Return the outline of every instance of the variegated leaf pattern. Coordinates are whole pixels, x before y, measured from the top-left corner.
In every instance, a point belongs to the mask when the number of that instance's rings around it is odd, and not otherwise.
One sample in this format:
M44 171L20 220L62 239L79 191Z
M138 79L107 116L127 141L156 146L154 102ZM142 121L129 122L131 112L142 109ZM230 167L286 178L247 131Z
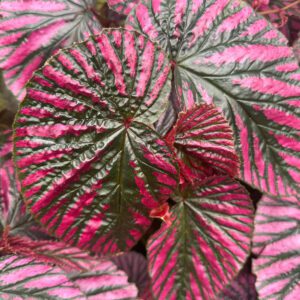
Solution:
M213 177L201 182L196 189L186 189L182 195L173 199L178 203L171 210L172 225L168 226L165 222L159 231L152 236L148 244L148 253L150 277L152 278L152 287L154 295L159 299L214 299L221 290L232 281L242 267L250 251L250 237L252 233L252 204L247 192L237 183L227 177Z
M121 14L128 15L133 8L140 0L107 0L109 7L115 11Z
M82 273L72 273L67 276L77 285L78 285L86 297L85 299L90 300L133 300L137 299L138 291L135 285L128 283L128 279L125 273L117 268L111 261L102 261L94 266L94 268L90 271Z
M277 197L265 195L259 202L255 220L255 227L253 245L253 252L259 257L253 260L253 269L257 279L256 286L260 299L285 300L289 300L298 299L300 294L300 281L299 277L300 271L300 233L299 229L300 219L300 208L299 199L293 196L287 197Z
M190 181L216 174L222 175L228 175L232 177L238 176L239 164L239 159L235 151L234 145L234 140L231 127L219 111L212 105L202 104L180 114L176 124L168 134L166 138L172 146L177 156L181 163L183 175Z
M12 156L13 145L12 140L12 130L1 131L0 129L0 233L4 228L4 230L9 228L9 233L13 235L25 235L35 239L39 237L47 238L47 236L42 229L37 226L30 214L27 213L25 206L21 198L20 191L20 185L16 177L16 173L13 165Z
M12 131L8 130L2 131L0 129L0 223L4 228L7 224L13 227L14 223L23 218L25 214L25 210L23 208L23 212L18 202L20 198L12 160ZM12 217L16 216L16 218Z
M177 186L178 176L177 167L171 156L171 152L163 140L149 125L156 120L166 104L170 88L169 77L170 66L164 52L157 50L152 42L137 33L117 29L105 30L102 34L61 52L54 57L39 71L35 74L28 86L27 97L21 104L15 124L15 141L16 161L22 186L23 195L32 213L52 234L68 243L102 253L111 253L129 249L136 243L150 224L149 211L165 201Z
M190 108L195 104L203 102L210 103L214 102L223 112L233 129L237 140L236 147L241 160L241 179L263 191L275 194L287 194L299 192L300 182L300 154L299 119L300 75L298 65L293 55L292 49L286 46L287 40L262 17L257 14L249 5L238 0L157 0L143 1L133 9L127 19L127 27L141 31L160 44L169 54L173 62L175 87L178 96L181 100L181 107Z
M45 264L32 258L21 257L14 255L0 257L0 267L1 271L0 276L0 291L1 299L6 300L20 300L29 298L34 300L37 299L84 299L80 289L73 283L69 281L65 273L59 268L55 266Z
M132 284L128 284L126 275L122 271L118 271L116 267L109 261L104 261L95 266L93 271L77 273L67 273L60 268L50 264L46 264L35 259L21 256L12 255L0 257L0 266L1 270L0 277L0 291L1 299L6 300L16 300L29 299L36 300L41 299L58 300L62 299L87 300L101 299L102 300L121 300L136 299L137 293L136 287Z
M0 66L4 71L4 78L8 86L20 100L24 98L25 92L24 86L31 77L34 71L38 69L53 52L58 49L69 45L73 42L82 41L92 34L96 34L100 32L101 26L93 12L94 0L25 0L2 0L0 3L0 9L2 17L0 20Z
M65 243L61 242L52 241L44 240L33 241L29 239L26 240L24 237L22 237L29 247L32 252L31 256L40 260L46 263L54 264L62 269L67 272L81 271L89 271L93 269L98 263L97 258L91 257L88 253L83 251L76 247L68 247Z

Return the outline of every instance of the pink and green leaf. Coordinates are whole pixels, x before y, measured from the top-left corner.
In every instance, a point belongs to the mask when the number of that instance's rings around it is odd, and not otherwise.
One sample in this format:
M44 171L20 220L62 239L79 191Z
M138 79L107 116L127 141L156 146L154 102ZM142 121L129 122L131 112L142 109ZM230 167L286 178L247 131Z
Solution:
M241 179L263 191L275 194L289 194L299 192L300 182L300 138L298 133L300 121L299 115L300 75L297 61L294 57L292 49L286 46L287 40L262 17L256 13L249 5L238 0L210 0L206 1L190 0L157 0L143 1L132 10L127 19L127 28L133 28L147 35L169 53L174 69L174 89L181 102L180 109L190 109L196 104L212 102L221 109L232 128L237 141L236 148L240 158Z
M4 72L4 77L7 85L20 100L24 98L25 92L24 86L38 68L43 65L46 59L58 49L67 46L77 41L81 41L93 34L98 34L102 28L93 12L94 0L83 1L79 0L72 1L68 0L28 0L24 1L20 0L1 0L0 7L2 17L0 20L0 66Z
M172 225L168 225L164 223L159 231L152 236L148 244L148 253L150 277L152 278L152 287L154 295L159 299L214 299L234 278L242 267L250 251L250 239L252 232L253 213L251 200L242 186L227 177L213 177L201 182L196 189L188 189L174 199L177 203L171 210Z
M12 131L8 130L2 131L0 129L0 223L3 228L8 225L12 227L24 219L27 219L25 215L26 215L25 208L20 205L20 198L18 184L16 180L14 168L12 160L12 151L13 147L12 140Z
M300 214L300 208L299 199L293 196L287 197L277 197L265 195L259 202L255 220L255 227L253 245L253 252L258 256L253 261L253 269L257 278L256 285L260 300L271 299L277 300L282 299L297 299L300 294L300 284L299 280L300 264L300 234L299 230Z
M37 226L30 214L27 213L25 206L21 198L19 182L18 182L12 160L12 151L13 147L12 138L12 130L1 131L0 129L0 231L9 229L9 233L15 235L25 235L34 239L38 237L46 238L45 232Z
M111 9L120 14L128 15L133 8L140 0L107 0L108 4Z
M166 138L173 147L177 157L180 161L181 171L188 181L196 180L213 175L227 175L234 177L238 174L239 166L239 159L235 151L234 145L234 140L231 127L218 110L212 105L202 104L180 114L176 124L168 134Z
M24 198L32 214L55 236L80 247L103 253L112 253L130 249L139 239L150 225L149 211L165 202L177 186L178 174L176 163L172 159L171 151L163 140L150 126L155 122L166 105L170 89L170 68L166 55L145 37L133 32L115 29L102 31L102 34L60 52L48 61L46 65L34 75L28 86L27 96L21 104L15 125L15 146L16 160Z
M108 300L115 299L115 300L136 299L137 294L137 290L135 286L127 282L127 277L122 271L118 271L116 267L109 261L98 262L94 269L87 272L75 272L67 273L62 269L53 265L44 263L33 258L12 255L0 257L0 266L1 270L0 277L0 289L1 299L7 300L11 299L20 300L29 298L33 300L44 299L54 300L59 299L91 300L98 299Z

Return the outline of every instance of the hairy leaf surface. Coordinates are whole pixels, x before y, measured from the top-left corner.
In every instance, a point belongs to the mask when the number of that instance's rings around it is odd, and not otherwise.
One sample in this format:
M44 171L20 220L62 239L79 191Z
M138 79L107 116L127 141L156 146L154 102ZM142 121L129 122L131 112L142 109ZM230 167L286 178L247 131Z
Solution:
M181 163L183 175L189 180L195 180L215 174L225 174L234 177L238 174L239 166L239 160L234 148L234 140L230 126L219 111L212 105L202 104L180 114L176 124L166 137L167 141L173 146L175 152Z
M83 40L92 34L100 33L101 27L92 11L95 0L88 0L84 1L78 0L28 0L24 1L20 0L2 0L0 3L0 9L2 17L0 20L0 66L4 71L4 77L7 85L20 100L24 98L25 92L24 86L31 77L34 71L38 69L53 52L58 49L69 45L74 42Z
M298 65L292 53L292 49L286 46L287 40L262 17L255 13L249 5L238 0L169 0L143 1L128 15L127 27L141 31L160 44L172 57L174 69L174 87L181 102L181 108L191 108L195 104L203 102L210 103L214 102L223 112L233 129L237 140L236 147L241 160L241 179L262 190L276 194L288 194L300 191L300 156L299 117L300 75Z
M164 223L159 231L154 234L148 244L149 269L152 279L154 295L159 299L214 299L221 290L232 281L242 267L249 253L250 247L250 238L252 231L252 204L247 192L237 183L226 177L214 177L202 182L196 190L187 189L182 196L175 198L177 203L171 211L173 221L170 227Z
M60 52L35 74L28 87L27 97L21 104L15 127L15 143L16 159L24 197L32 213L51 233L69 243L98 252L110 253L128 249L134 245L151 223L148 215L148 211L166 201L177 185L177 168L171 157L171 152L165 143L149 125L156 121L166 104L170 87L168 78L170 67L164 52L157 50L151 41L133 32L120 30L106 30L101 34L71 48Z
M260 299L272 299L276 300L283 299L297 299L300 294L300 282L299 278L300 268L300 234L299 230L300 216L300 209L299 200L295 197L285 197L277 198L265 195L259 202L255 221L254 242L253 240L254 252L259 258L253 260L253 270L257 277L256 286Z
M137 294L137 290L134 285L128 284L126 275L122 271L118 271L114 265L108 261L98 262L94 269L87 272L77 272L67 273L62 269L53 265L44 263L36 259L14 255L0 257L0 266L1 270L0 277L0 292L2 299L31 299L35 300L42 299L63 299L92 300L97 299L108 300L136 299Z
M121 14L128 15L133 8L140 0L109 0L107 1L110 8L117 12Z

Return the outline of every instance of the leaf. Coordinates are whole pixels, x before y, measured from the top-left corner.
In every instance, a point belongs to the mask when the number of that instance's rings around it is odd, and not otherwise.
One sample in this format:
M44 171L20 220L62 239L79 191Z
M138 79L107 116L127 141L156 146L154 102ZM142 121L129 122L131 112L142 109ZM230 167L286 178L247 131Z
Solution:
M3 16L0 22L0 66L4 71L4 77L7 85L20 100L24 98L25 94L24 86L31 77L34 71L38 69L53 52L60 48L67 46L74 42L83 40L92 34L99 34L101 27L93 12L94 0L88 0L84 1L78 0L53 0L49 1L45 0L2 0L0 4L1 15Z
M50 263L54 264L62 269L67 272L82 271L88 271L93 269L98 263L97 259L92 257L85 252L75 247L68 247L65 243L61 242L49 241L42 240L34 241L22 237L23 240L29 242L26 244L31 245L30 249L32 252L31 256L42 261L46 263Z
M122 270L126 273L128 277L128 281L135 284L139 290L139 298L148 293L149 293L149 297L144 300L150 300L151 298L150 283L150 279L148 273L147 267L148 267L146 258L142 254L135 252L131 251L123 254L112 257L112 261L118 268Z
M148 35L151 39L159 43L169 54L173 63L175 87L177 95L181 100L181 108L189 109L195 105L205 102L209 104L213 102L217 107L221 108L232 129L237 140L236 147L241 163L241 179L260 190L276 194L287 194L300 192L300 160L299 113L300 75L298 65L292 53L292 49L286 46L287 40L262 17L255 13L251 7L241 1L219 0L175 0L143 1L127 17L127 28L133 28Z
M19 199L19 195L17 183L15 176L13 164L12 159L12 134L11 130L7 130L3 131L0 130L0 223L2 227L4 227L9 224L11 224L13 228L13 223L18 223L19 220L24 217L24 212L21 212L19 205L17 203ZM16 211L20 211L17 217L16 215ZM17 218L13 219L14 215Z
M132 285L128 284L127 278L123 272L117 270L115 266L109 261L104 261L98 264L92 271L81 273L66 273L61 268L41 262L32 258L11 255L9 256L0 257L0 265L1 269L0 278L0 292L2 299L29 299L28 297L33 300L38 299L76 299L80 300L87 299L91 300L96 299L125 299L136 299L137 293L137 289Z
M202 104L180 114L176 124L169 133L166 138L172 145L178 158L181 162L182 170L187 180L191 181L206 177L210 175L227 175L234 177L238 174L239 166L239 160L234 148L234 141L231 128L220 112L212 105Z
M0 233L4 230L9 231L9 234L16 235L25 235L31 237L32 239L41 238L47 239L47 236L43 230L37 226L30 214L27 213L25 206L23 202L19 191L20 189L19 183L16 177L12 159L12 131L10 130L1 131L0 128Z
M299 230L300 210L299 199L293 196L287 197L276 197L264 195L258 204L258 208L255 219L255 227L253 245L254 247L253 252L259 257L253 261L253 268L254 272L257 277L256 286L260 299L279 299L297 299L300 293L300 286L299 277L300 265L299 261L300 253L300 234Z
M255 277L251 272L251 268L250 264L246 264L246 265L242 270L237 277L230 285L230 286L225 289L218 298L218 300L258 300L257 295L255 287L255 282L256 278Z
M107 0L109 7L113 10L121 14L128 15L132 9L136 4L140 2L140 0Z
M15 124L15 141L16 161L22 186L22 193L33 215L55 236L81 248L103 253L112 253L129 249L135 244L150 225L149 211L167 200L177 185L178 177L176 165L171 158L171 151L157 133L148 126L158 118L167 101L169 90L169 65L164 53L156 49L152 42L133 32L116 29L105 31L100 35L61 52L50 60L44 68L37 72L28 86L27 97L22 103Z
M247 192L237 183L226 177L213 177L201 182L197 189L186 189L182 195L173 199L178 203L171 210L173 221L171 226L163 224L160 230L153 235L149 241L148 248L149 269L152 280L154 295L159 299L214 299L223 288L230 283L242 267L250 251L250 239L252 231L252 204Z

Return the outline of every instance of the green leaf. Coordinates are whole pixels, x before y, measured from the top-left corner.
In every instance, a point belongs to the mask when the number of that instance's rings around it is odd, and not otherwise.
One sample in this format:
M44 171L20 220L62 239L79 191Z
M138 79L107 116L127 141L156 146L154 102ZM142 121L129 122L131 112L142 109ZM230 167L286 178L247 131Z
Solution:
M213 177L199 183L196 189L188 188L174 199L177 203L171 210L171 225L164 223L158 232L151 237L148 244L149 271L152 278L153 292L157 299L215 299L218 293L222 291L234 278L242 267L250 251L250 240L252 232L253 212L251 200L245 190L236 182L226 177Z
M94 0L29 0L1 0L0 5L1 14L0 25L0 66L3 70L4 74L4 78L7 85L20 101L25 97L25 85L35 71L44 64L47 58L60 48L68 46L75 42L84 40L92 34L99 34L101 27L94 13Z
M253 260L253 270L257 278L256 283L256 287L260 299L264 300L271 299L277 300L298 299L300 292L299 276L300 270L300 234L299 230L300 214L300 206L299 197L277 197L265 195L259 202L255 220L255 228L253 242L253 251L257 258Z
M172 105L186 110L200 103L213 103L220 108L231 126L237 139L236 147L241 163L241 179L263 191L276 194L300 193L300 138L299 134L300 114L299 108L300 86L300 76L298 64L291 48L287 47L287 40L261 16L257 14L248 4L238 0L209 0L205 1L193 0L143 0L133 10L127 18L127 28L133 28L147 35L169 53L173 63L174 88L177 95Z
M89 271L81 272L67 272L57 266L45 263L36 259L14 255L0 257L0 265L1 269L0 278L0 294L3 299L27 299L38 300L42 299L53 300L70 299L77 300L112 299L117 300L134 300L137 296L137 290L134 285L128 283L126 275L122 271L118 271L116 267L109 261L94 261L94 265Z
M157 120L167 102L170 89L170 66L165 54L146 38L134 32L116 29L103 31L100 35L62 51L51 59L43 68L36 73L29 84L26 99L22 102L15 124L15 146L16 160L24 198L31 212L51 233L69 243L101 253L111 253L129 249L135 244L150 225L149 211L167 200L176 187L178 180L177 167L171 156L171 152L159 135L151 128L151 124Z

